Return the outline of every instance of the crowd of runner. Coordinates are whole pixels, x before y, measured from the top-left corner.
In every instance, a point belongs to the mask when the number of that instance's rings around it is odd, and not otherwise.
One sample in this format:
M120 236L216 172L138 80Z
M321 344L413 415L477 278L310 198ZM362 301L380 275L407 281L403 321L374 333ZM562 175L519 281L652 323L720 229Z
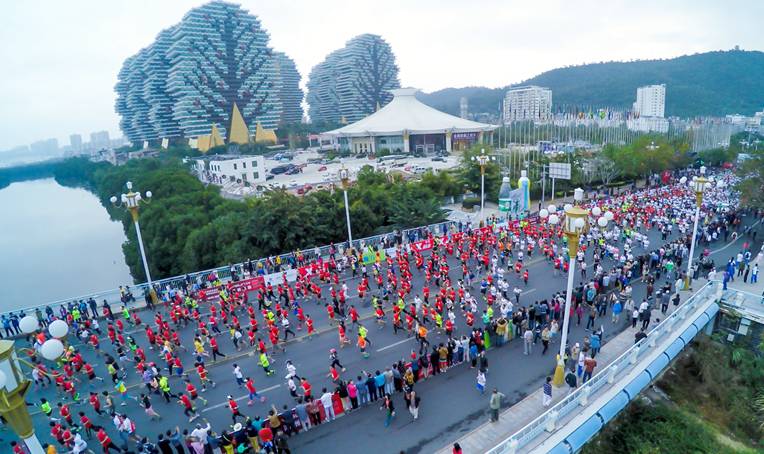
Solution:
M206 281L187 280L183 288L165 289L150 310L130 310L131 290L123 289L123 304L116 305L88 300L35 311L42 329L29 337L29 358L36 367L30 372L36 388L56 387L56 403L43 399L33 403L50 419L49 449L79 453L89 450L204 454L208 452L289 452L288 437L372 404L384 409L386 427L396 415L394 395L402 394L404 407L416 420L422 397L417 392L417 383L463 363L475 370L478 390L484 391L489 349L517 339L524 344L524 353L545 355L561 334L566 292L538 301L525 301L522 290L529 280L529 260L546 260L549 276L561 276L549 285L561 285L569 267L567 240L561 226L533 218L480 228L467 226L425 239L426 251L397 242L386 254L382 248L343 252L332 247L327 256L309 259L299 253L294 264L301 266L294 282L288 279L284 262L245 263L240 278L246 278L270 271L283 273L282 278L250 293L212 274ZM590 217L591 228L583 234L576 257L577 283L572 294L571 323L586 325L587 337L566 347L566 360L575 372L576 385L591 378L603 340L604 320L627 320L643 334L659 310L664 315L684 284L696 197L686 186L674 184L599 199L586 204L614 214L608 228L597 228L596 218ZM273 405L257 392L257 383L278 372L273 361L298 330L314 337L320 328L336 330L337 344L327 352L326 380L312 384L289 360L283 361L284 380L294 401ZM226 401L232 419L215 427L200 417L200 409L208 405L203 392L216 385L209 366L234 351L252 351L262 373L246 372L235 362L229 372L247 393L246 408L257 404L259 412L248 411L230 394ZM384 368L347 373L340 356L371 356L370 326L417 338L418 345L408 356ZM705 198L697 250L718 239L740 235L740 212L730 191L712 189ZM151 419L161 420L161 412L183 412L188 418L188 428L173 427L153 439L140 436L126 409L139 405ZM37 351L49 336L45 328L53 319L64 319L70 327L70 343L61 360L54 364L43 360ZM724 270L725 282L748 265L752 255L745 245L739 258L733 258ZM20 313L1 317L7 336L16 336ZM631 284L639 278L647 284L647 298L634 302ZM330 327L317 327L309 312L324 310ZM647 231L660 231L662 244L650 244ZM138 377L142 386L134 391L125 383L128 376ZM99 366L85 360L83 352L88 349L97 354ZM697 261L691 272L695 280L703 270L703 261ZM193 342L185 346L180 333L193 331ZM359 308L371 306L371 316L359 314ZM413 276L422 276L424 285L415 287ZM12 445L15 453L24 452L20 444ZM351 290L348 278L359 283Z

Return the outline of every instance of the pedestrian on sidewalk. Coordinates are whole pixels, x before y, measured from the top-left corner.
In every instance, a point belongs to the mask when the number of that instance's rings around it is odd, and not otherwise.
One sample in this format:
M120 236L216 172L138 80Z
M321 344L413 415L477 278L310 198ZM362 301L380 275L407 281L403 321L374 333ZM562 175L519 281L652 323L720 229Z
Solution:
M638 309L636 308L632 311L631 324L632 328L636 328L637 324L640 314Z
M594 368L597 366L597 362L588 354L584 362L584 371L582 381L582 383L586 383L592 376Z
M321 403L324 408L326 417L326 421L333 421L336 417L333 404L333 394L329 392L326 387L322 389L323 394L320 398Z
M575 368L570 368L572 369L568 370L565 376L565 381L568 386L569 386L569 390L568 392L569 394L575 391L577 387L577 377L575 372Z
M523 335L524 343L524 355L530 355L532 351L533 340L534 334L533 336L533 332L530 328L526 328L526 329Z
M384 397L383 403L381 409L386 411L386 417L384 425L386 427L388 427L392 421L395 415L395 411L393 402L391 397L388 393Z
M552 384L551 386L552 378L549 376L547 376L544 383L542 387L543 394L542 397L542 406L546 407L550 406L552 401Z
M417 395L415 391L411 390L408 394L405 394L405 399L409 410L414 420L418 419L419 408L421 400L419 396Z
M489 406L491 413L490 422L498 422L499 418L499 410L501 406L501 399L506 397L502 392L498 392L497 388L494 388L492 394L490 398Z
M486 379L485 375L482 371L478 371L477 378L476 388L480 393L481 395L484 394L485 385L486 383Z
M758 276L759 268L758 264L754 264L751 274L751 284L754 284L758 282Z

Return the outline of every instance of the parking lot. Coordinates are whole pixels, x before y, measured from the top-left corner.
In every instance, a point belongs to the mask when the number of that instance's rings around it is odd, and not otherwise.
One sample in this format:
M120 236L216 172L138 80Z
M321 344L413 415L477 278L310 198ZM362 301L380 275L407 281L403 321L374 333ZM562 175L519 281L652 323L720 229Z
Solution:
M266 189L282 188L302 193L312 189L322 189L327 187L331 184L339 182L339 172L342 165L338 159L328 162L324 160L318 163L324 156L314 151L305 151L303 152L296 152L291 160L266 158L265 165L269 178L262 186ZM363 166L369 165L378 170L389 171L399 171L413 175L424 172L428 169L439 170L452 168L458 166L458 157L450 156L442 158L426 157L407 157L406 158L381 162L377 159L349 157L344 160L344 165L348 169L351 180L355 179L357 174ZM271 176L272 169L289 164L301 167L301 172L293 174L280 174Z

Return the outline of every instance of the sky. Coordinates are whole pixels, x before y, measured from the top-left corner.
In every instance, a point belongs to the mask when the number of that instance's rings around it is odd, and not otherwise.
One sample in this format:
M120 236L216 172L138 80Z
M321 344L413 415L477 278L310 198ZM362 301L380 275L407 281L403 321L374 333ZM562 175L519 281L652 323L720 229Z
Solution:
M258 17L270 35L270 46L293 57L303 77L303 87L311 68L354 36L364 33L378 33L390 44L396 56L401 84L429 91L450 87L477 86L500 87L516 83L557 67L605 61L665 58L715 50L728 50L737 45L746 50L764 50L764 30L759 19L764 16L763 0L657 0L626 1L506 0L240 0L242 7ZM91 131L108 130L113 138L121 135L114 107L116 78L124 60L152 42L159 31L179 22L188 10L207 2L186 0L24 0L6 4L0 35L0 126L0 150L52 137L58 138L60 145L68 145L70 133L81 133L85 141Z

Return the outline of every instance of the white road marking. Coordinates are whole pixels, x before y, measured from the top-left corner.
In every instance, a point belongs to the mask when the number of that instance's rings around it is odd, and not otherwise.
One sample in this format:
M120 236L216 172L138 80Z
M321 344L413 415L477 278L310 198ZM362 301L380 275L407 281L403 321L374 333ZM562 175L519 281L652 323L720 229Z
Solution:
M534 292L538 289L534 288L529 290L528 290L521 293L521 295L526 295Z
M208 411L223 407L229 405L227 400L222 403L207 407L203 411L202 409L202 413L208 412ZM261 390L258 390L258 394L260 394L279 388L282 384L278 384ZM247 394L233 399L238 402L245 399L250 395Z
M376 350L376 352L380 352L394 347L414 339L414 337L410 337L394 343L384 347L382 347Z

